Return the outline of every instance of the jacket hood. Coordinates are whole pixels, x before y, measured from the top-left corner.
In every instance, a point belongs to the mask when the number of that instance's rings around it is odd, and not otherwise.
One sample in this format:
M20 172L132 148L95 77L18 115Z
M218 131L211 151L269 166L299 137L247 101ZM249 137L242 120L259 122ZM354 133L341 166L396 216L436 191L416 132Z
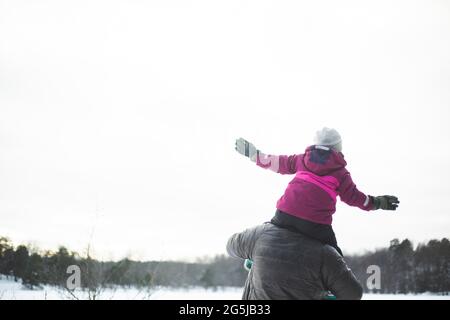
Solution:
M344 158L344 156L341 152L337 152L330 148L319 146L314 145L307 148L303 159L305 168L311 172L320 176L326 175L332 172L346 167L347 163Z

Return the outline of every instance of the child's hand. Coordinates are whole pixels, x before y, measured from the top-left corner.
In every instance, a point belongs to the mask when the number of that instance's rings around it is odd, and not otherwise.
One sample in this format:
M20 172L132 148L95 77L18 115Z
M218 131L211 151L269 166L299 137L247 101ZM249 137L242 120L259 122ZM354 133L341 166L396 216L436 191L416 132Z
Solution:
M235 144L235 148L237 152L249 158L250 160L255 162L258 150L256 148L253 144L242 138L240 138L236 140Z
M394 196L384 195L385 196L372 197L374 206L375 209L390 210L396 210L400 202L399 202L398 198Z

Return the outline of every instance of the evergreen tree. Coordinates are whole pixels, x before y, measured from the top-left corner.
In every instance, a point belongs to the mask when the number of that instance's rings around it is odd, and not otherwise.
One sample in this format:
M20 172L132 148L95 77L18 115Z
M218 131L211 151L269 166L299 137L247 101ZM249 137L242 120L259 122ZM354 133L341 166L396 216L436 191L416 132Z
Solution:
M23 279L26 275L28 267L29 252L26 246L20 245L15 251L13 257L13 270L14 280L17 282L19 278Z

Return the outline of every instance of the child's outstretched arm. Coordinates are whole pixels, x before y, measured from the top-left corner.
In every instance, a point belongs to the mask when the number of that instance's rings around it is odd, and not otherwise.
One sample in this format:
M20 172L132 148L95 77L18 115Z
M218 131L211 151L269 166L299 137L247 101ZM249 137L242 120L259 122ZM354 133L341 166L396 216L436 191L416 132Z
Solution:
M277 173L284 174L295 174L297 171L297 164L299 155L293 155L289 156L281 155L269 155L264 153L258 149L251 143L243 138L238 138L235 143L235 148L237 152L249 158L253 162L254 162L259 166L265 169L269 169Z
M375 197L365 194L358 190L349 173L347 172L344 176L342 180L338 190L341 200L351 206L355 206L367 211L372 210L376 210L380 209L385 210L396 210L400 202L397 197L393 196L383 196Z

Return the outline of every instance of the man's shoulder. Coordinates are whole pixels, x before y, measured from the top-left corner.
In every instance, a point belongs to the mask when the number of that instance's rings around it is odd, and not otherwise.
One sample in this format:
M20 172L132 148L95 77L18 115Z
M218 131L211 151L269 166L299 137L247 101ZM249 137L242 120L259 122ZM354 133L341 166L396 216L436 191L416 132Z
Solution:
M252 238L253 241L255 241L263 234L267 231L269 227L269 223L266 223L259 225L246 229L244 232L240 233L244 235L247 237Z
M337 250L333 247L327 244L323 244L322 247L322 255L332 259L342 259L342 257Z

